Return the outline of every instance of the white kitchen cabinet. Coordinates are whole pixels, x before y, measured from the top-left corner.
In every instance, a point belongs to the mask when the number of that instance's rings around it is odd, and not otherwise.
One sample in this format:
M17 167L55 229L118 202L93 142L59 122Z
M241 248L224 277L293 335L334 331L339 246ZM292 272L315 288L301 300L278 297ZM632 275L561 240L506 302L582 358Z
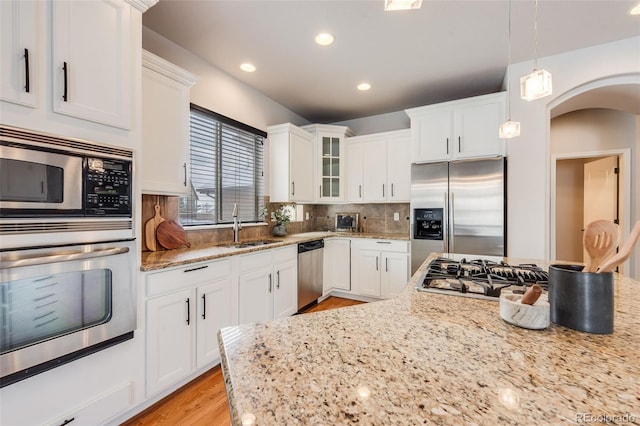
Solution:
M243 271L239 274L238 288L238 319L240 324L265 321L289 316L297 312L297 245L287 247L268 250L242 256L239 260L239 271Z
M196 264L167 271L148 274L146 279L148 299L146 303L147 369L147 397L170 387L196 370L219 361L220 357L217 340L217 333L220 328L235 324L232 293L233 276L229 259Z
M130 11L131 7L123 0L102 0L98 1L52 1L52 45L53 83L52 88L53 108L55 112L124 129L131 129L132 105L131 99L133 74L132 24Z
M409 277L409 265L408 242L397 240L352 239L352 247L351 292L356 295L387 298L396 295L407 284Z
M324 240L323 267L323 296L334 290L343 291L351 291L351 240L348 238L328 238Z
M347 154L347 201L352 202L408 202L410 194L410 134L408 130L401 130L348 138L346 150Z
M270 202L314 202L314 144L313 136L304 130L289 123L267 127L269 150L269 172Z
M315 181L314 186L317 190L316 195L316 201L321 202L333 202L345 200L344 190L345 192L345 174L344 170L345 166L344 158L345 154L344 145L344 141L346 137L353 136L353 132L349 128L344 126L317 124L311 124L301 128L307 131L314 136L316 146L315 151L317 160L315 163Z
M505 119L505 110L506 96L505 92L491 94L405 110L411 119L412 145L412 163L443 161L471 158L492 157L505 155L505 145L498 135L498 128Z
M196 83L198 78L192 74L148 52L142 51L142 156L142 193L176 196L186 196L189 191L188 179L189 151L190 95L190 87Z
M0 40L0 99L32 108L36 107L38 103L38 92L40 88L35 74L40 68L39 62L41 54L39 42L39 8L43 7L38 1L4 0L0 2L0 26L2 30L2 36Z

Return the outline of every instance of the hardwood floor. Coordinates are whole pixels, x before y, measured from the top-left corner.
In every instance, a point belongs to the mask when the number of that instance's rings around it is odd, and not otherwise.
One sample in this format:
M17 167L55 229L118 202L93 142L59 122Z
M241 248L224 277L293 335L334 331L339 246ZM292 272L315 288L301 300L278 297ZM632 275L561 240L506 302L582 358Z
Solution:
M173 425L216 426L225 426L231 424L221 366L216 366L199 377L123 424L125 426ZM364 302L335 297L331 297L305 310L303 314L359 304Z

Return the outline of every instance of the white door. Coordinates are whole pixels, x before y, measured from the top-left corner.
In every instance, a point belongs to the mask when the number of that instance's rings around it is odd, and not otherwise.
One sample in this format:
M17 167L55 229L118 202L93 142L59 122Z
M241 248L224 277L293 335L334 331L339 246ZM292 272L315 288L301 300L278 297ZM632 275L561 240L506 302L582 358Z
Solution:
M396 137L389 137L387 140L387 170L388 194L387 198L389 201L402 202L409 202L410 198L411 162L410 145L410 138L407 136L400 136Z
M363 143L363 197L365 201L373 202L386 200L389 189L386 184L387 169L386 146L386 139L384 139Z
M239 302L239 323L242 324L256 322L262 322L268 320L273 319L273 276L271 267L265 268L249 273L240 275L239 280L238 294Z
M313 201L314 194L313 187L313 140L310 138L304 138L294 133L290 133L290 172L289 193L291 201Z
M212 283L197 288L197 307L196 311L197 315L197 367L199 368L216 361L220 359L218 340L217 336L218 332L221 328L233 325L231 305L232 301L231 294L231 288L232 284L230 279L226 277Z
M0 4L0 26L2 30L2 37L0 37L0 99L11 102L31 107L37 107L37 94L40 71L38 59L40 55L38 44L38 8L40 3L35 1L3 0Z
M412 132L416 132L413 136L413 162L441 161L450 159L453 145L452 136L452 108L434 108L418 118L415 127L412 120Z
M497 130L504 119L503 103L499 100L492 100L485 102L472 102L468 105L461 105L455 113L455 133L452 148L453 158L464 158L490 156L498 156L501 152L501 141Z
M53 57L53 106L55 112L128 130L131 126L132 114L132 82L133 68L131 22L131 7L123 0L95 0L91 1L57 1L50 3L53 10L52 35Z
M346 150L346 193L347 201L352 202L359 202L363 200L363 143L347 143Z
M288 262L279 264L275 266L274 286L274 290L273 308L274 318L281 318L293 315L297 312L297 257L295 261Z
M583 222L583 227L596 220L618 221L618 160L617 156L610 156L604 158L584 163L584 196L583 201L584 205ZM584 255L584 261L588 260L588 255L585 250Z
M400 293L407 283L409 278L408 265L408 255L404 253L382 253L382 260L381 293L382 297L392 297Z
M354 283L355 291L356 294L376 297L380 296L380 277L381 259L380 252L369 250L360 250L357 259L357 264L353 266L357 269L357 278Z
M168 387L187 375L193 370L195 354L193 350L196 336L195 332L196 326L194 300L192 290L183 290L147 301L147 395L151 395Z

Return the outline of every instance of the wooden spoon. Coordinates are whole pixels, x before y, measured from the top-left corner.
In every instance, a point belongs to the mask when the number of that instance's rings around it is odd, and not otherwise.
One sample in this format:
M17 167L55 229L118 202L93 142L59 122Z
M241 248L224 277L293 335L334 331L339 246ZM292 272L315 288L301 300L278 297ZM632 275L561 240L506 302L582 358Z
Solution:
M630 255L635 244L640 236L640 220L637 221L630 234L628 238L622 246L618 253L610 258L603 262L597 270L597 272L610 272L614 270L616 266L624 262Z
M583 272L596 272L601 263L610 256L618 245L619 234L618 225L610 221L604 220L598 220L588 224L585 229L583 237L583 245L589 256L589 258Z

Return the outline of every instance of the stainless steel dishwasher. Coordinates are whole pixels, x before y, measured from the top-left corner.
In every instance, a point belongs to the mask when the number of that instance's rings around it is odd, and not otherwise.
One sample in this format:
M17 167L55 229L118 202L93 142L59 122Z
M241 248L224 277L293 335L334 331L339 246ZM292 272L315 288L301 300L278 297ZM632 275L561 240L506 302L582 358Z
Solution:
M299 312L305 307L315 302L322 295L323 285L323 260L324 240L316 240L298 244L298 310Z

